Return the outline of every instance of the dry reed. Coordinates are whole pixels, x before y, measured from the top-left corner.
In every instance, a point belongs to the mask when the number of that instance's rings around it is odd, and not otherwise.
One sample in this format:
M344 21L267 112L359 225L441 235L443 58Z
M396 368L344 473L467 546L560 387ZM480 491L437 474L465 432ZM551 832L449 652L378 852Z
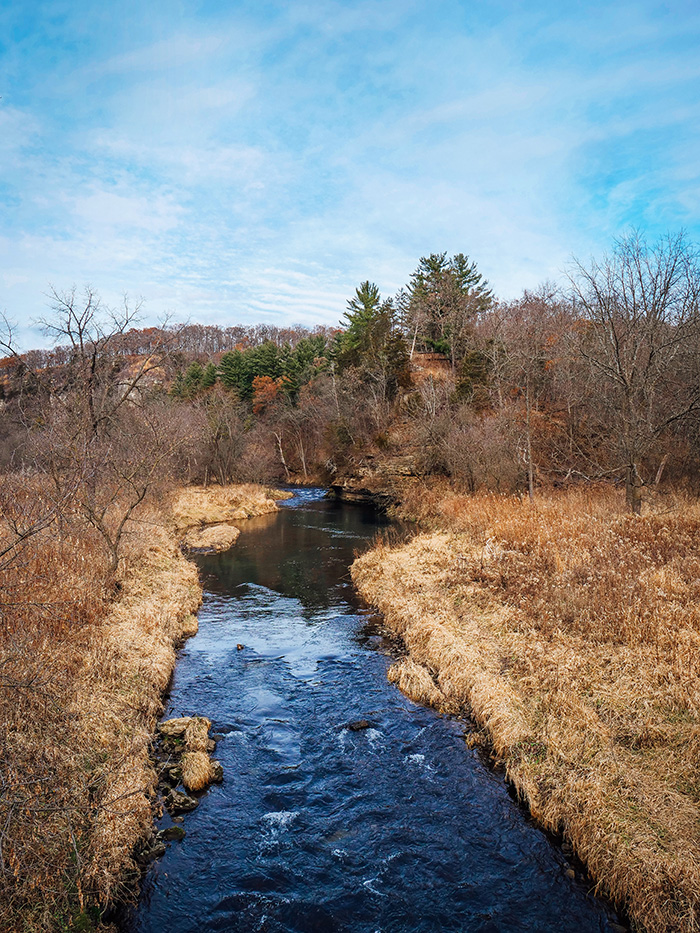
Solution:
M353 564L353 577L361 593L384 613L388 625L404 639L413 663L426 669L422 677L407 662L392 676L409 694L443 709L457 706L469 713L488 735L509 776L540 822L565 836L605 893L627 909L641 929L654 933L697 930L700 913L700 506L689 502L639 518L621 514L622 504L613 490L573 491L529 503L505 497L416 496L415 507L448 530L421 535L394 550L382 543Z
M213 769L211 759L205 750L185 752L181 757L180 764L182 775L182 782L188 791L200 791L209 785L212 780Z

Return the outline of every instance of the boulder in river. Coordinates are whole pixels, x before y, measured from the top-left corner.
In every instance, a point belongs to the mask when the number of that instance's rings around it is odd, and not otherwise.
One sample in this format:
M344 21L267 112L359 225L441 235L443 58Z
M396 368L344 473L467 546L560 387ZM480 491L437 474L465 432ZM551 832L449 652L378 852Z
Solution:
M171 814L174 813L188 812L193 810L198 806L199 801L185 793L177 790L171 790L165 798L165 806Z
M361 731L367 729L372 728L373 724L369 721L365 719L361 719L355 721L349 722L346 727L348 729L354 732Z
M175 841L181 841L185 838L186 832L181 826L174 825L159 831L156 838L162 842Z

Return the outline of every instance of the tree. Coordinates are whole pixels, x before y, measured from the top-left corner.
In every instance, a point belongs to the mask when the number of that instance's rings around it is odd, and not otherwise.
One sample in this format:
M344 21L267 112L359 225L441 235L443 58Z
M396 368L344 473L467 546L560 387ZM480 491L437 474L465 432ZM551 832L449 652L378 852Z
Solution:
M63 501L71 490L71 504L99 533L106 550L109 573L117 570L125 529L141 505L162 480L167 463L184 439L167 425L167 405L153 404L152 397L162 375L164 362L178 335L158 328L147 352L134 360L120 353L122 338L137 319L139 307L131 308L126 300L119 311L104 307L95 291L87 286L82 293L51 291L52 315L42 322L45 332L68 350L65 364L45 370L33 368L27 373L36 390L27 403L31 410L27 419L35 467L49 477L55 490L55 501ZM19 359L10 334L0 343Z
M663 236L651 247L637 231L617 240L611 254L586 266L577 260L570 275L572 294L584 318L577 346L604 392L602 398L610 430L608 442L617 455L616 468L625 474L627 506L635 513L641 512L643 488L659 470L658 463L650 475L645 472L645 459L670 429L697 417L700 406L700 373L698 369L698 351L700 344L700 273L697 252L683 234Z
M404 308L405 323L412 336L412 348L418 342L424 347L449 356L454 371L467 350L472 325L476 316L488 308L492 299L492 292L476 265L464 254L460 253L448 259L445 252L432 254L421 258L408 287L408 301L404 295L400 295L399 302Z
M358 366L365 358L374 356L391 329L391 319L389 307L382 303L378 285L365 281L356 289L355 294L347 303L347 310L344 314L347 324L346 329L338 337L336 359L341 369L350 366Z
M501 375L505 378L511 400L520 403L520 411L524 406L522 456L526 468L529 500L534 499L535 473L534 435L539 416L540 401L548 390L562 341L566 314L553 289L545 285L536 292L525 292L522 298L503 306L496 316L500 318Z
M409 359L405 341L397 326L395 310L391 299L382 301L378 287L366 280L356 290L355 296L348 301L348 309L344 316L348 322L347 329L337 337L335 356L340 374L352 369L364 389L365 401L369 403L377 433L381 434L385 428L390 406L400 387L406 387L410 382Z

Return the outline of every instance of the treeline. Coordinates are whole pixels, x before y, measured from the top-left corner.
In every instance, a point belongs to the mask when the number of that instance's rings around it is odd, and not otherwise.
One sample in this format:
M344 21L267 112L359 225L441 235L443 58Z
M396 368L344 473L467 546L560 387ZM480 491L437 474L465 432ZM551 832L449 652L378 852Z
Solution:
M699 456L700 354L700 275L695 247L682 235L666 237L651 246L636 233L618 241L609 256L572 267L566 289L547 284L510 302L497 301L473 261L462 255L433 254L421 260L408 285L393 298L383 299L372 282L363 282L349 302L342 328L334 334L301 337L295 348L268 342L227 353L203 370L196 362L176 379L175 394L220 411L235 399L239 421L254 442L262 473L272 476L281 467L287 476L344 470L370 453L413 453L418 473L442 473L467 490L526 491L533 497L537 485L602 480L624 484L630 509L640 511L644 495L654 493L664 480L695 486ZM223 480L227 476L211 463L210 469ZM231 391L232 396L217 395L217 387Z
M416 474L442 474L464 489L535 493L538 485L604 480L625 485L629 507L634 510L665 481L695 486L700 453L700 275L696 250L681 233L649 245L637 234L621 239L603 260L573 266L566 289L545 285L509 303L497 300L472 259L441 253L422 258L406 287L393 297L382 297L377 286L366 280L356 289L338 329L194 326L136 329L138 309L105 312L94 292L56 294L47 327L57 347L38 356L16 354L6 338L4 414L0 439L0 467L45 478L58 502L68 498L103 539L110 566L117 565L120 540L133 513L164 481L271 481L282 478L326 481L351 473L369 459L409 458Z

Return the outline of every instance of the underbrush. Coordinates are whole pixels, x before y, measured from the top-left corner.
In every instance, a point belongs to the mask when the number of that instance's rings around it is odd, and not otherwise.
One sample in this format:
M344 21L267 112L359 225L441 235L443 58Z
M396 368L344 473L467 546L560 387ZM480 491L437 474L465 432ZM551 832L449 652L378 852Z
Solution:
M641 517L624 514L624 502L614 489L589 489L542 496L534 504L512 497L458 496L445 489L418 491L403 509L440 529L393 550L382 544L355 563L352 574L361 592L383 611L389 624L404 638L413 662L423 667L430 679L403 663L391 676L407 691L448 711L467 710L477 722L535 815L548 827L565 835L604 891L626 907L641 929L652 931L696 931L700 910L700 505L690 501L667 502Z

